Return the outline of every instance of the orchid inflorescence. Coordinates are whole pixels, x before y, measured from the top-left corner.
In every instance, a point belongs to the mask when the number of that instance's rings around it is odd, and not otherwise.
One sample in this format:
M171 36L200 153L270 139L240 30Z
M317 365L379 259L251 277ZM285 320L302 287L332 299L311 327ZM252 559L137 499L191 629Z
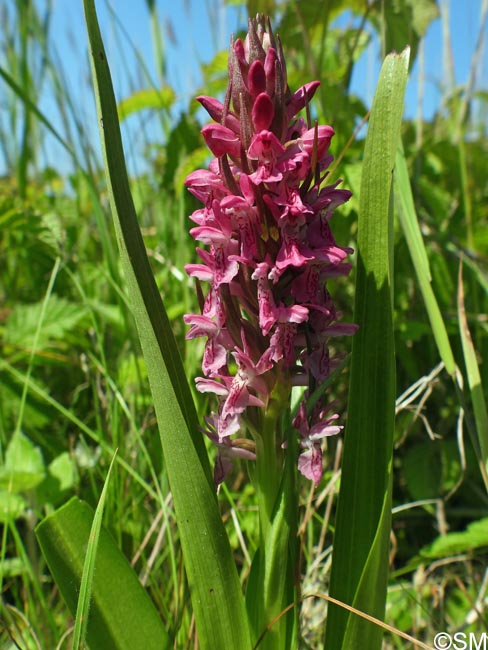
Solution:
M187 188L205 205L190 216L197 226L190 230L192 237L209 249L196 248L202 263L186 265L187 274L209 284L206 296L200 291L201 314L190 314L183 317L190 328L186 338L207 337L202 366L204 376L196 379L197 390L218 395L219 409L206 419L206 433L219 447L214 479L219 484L231 468L231 457L256 458L252 440L230 438L245 428L259 436L261 418L277 385L306 387L293 424L300 436L301 453L297 463L301 473L318 484L322 475L321 438L338 433L337 416L321 397L307 412L307 401L315 387L324 382L338 363L329 352L328 337L353 334L357 326L341 322L326 285L328 279L349 273L351 265L345 261L352 249L337 245L329 224L334 208L348 200L351 192L337 188L339 182L321 187L333 157L328 152L334 130L329 126L310 125L309 103L321 82L313 81L291 93L288 87L285 63L279 38L272 33L269 21L260 16L249 22L249 31L244 41L238 38L231 43L229 59L229 81L224 103L206 95L196 98L216 122L201 129L205 140L214 157L208 168L195 171L186 178ZM306 108L307 121L298 113Z

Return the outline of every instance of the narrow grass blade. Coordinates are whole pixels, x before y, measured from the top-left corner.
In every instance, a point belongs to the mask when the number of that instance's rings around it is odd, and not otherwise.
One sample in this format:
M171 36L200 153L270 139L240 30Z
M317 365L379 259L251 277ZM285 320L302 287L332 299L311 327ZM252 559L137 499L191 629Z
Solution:
M402 54L389 54L383 63L371 113L365 148L361 187L358 233L358 257L354 321L360 325L352 347L350 386L341 483L335 531L330 592L331 596L381 619L384 615L388 574L388 545L391 517L391 476L395 406L395 367L392 299L392 221L392 175L399 138L409 57L407 48ZM326 650L355 650L360 647L375 650L381 647L382 629L333 605L329 609L326 632Z
M74 626L72 650L82 650L85 642L92 594L95 565L106 497L107 491L116 453L114 454L109 468L94 516L90 531L82 573Z
M32 114L38 119L72 158L76 164L82 176L86 181L93 203L94 211L102 242L104 254L107 259L111 277L115 280L118 280L118 275L116 261L116 256L112 240L108 235L108 230L105 223L99 201L98 190L95 186L93 180L83 168L74 149L68 141L62 137L59 131L48 118L9 73L0 65L0 76L22 102L26 109L28 115Z
M90 579L91 587L91 602L89 616L87 620L86 638L90 648L109 648L113 650L162 650L173 647L157 611L128 562L106 530L101 527L98 537L95 571ZM86 566L85 558L93 544L91 533L95 523L93 510L84 502L74 498L53 514L45 518L36 528L36 535L51 572L64 599L73 615L77 612L77 602L81 601L80 583ZM78 622L82 613L78 610Z
M31 377L33 363L38 347L41 332L47 308L54 286L55 281L59 270L61 259L58 257L55 262L46 292L42 305L33 341L32 340L31 350L27 372L27 379ZM19 433L21 432L28 390L28 382L24 383L15 432Z
M204 442L197 428L197 419L190 390L166 313L147 258L129 187L112 84L99 29L93 0L84 0L86 22L92 55L91 59L104 160L111 207L124 270L153 395L168 476L173 497L186 569L191 591L200 649L237 648L244 650L251 645L243 595L229 543L221 520Z
M458 285L458 294L457 298L458 306L458 316L461 340L469 390L470 392L477 435L477 444L479 456L483 477L488 489L488 413L480 374L475 350L470 332L466 315L464 300L464 289L462 271L462 259L459 266Z
M395 183L395 200L398 216L407 244L418 281L439 353L447 371L453 377L455 373L455 362L445 326L431 283L429 263L415 209L403 148L400 144L396 157L394 177Z
M72 148L68 142L64 139L62 137L50 121L39 109L36 105L27 95L24 91L9 73L0 65L0 76L22 101L27 109L34 114L37 118L50 132L54 137L71 155L75 156Z
M111 458L114 454L114 450L111 445L106 442L100 433L92 429L83 421L76 416L73 411L65 407L58 401L53 398L45 389L40 386L31 378L26 375L4 360L0 358L0 371L6 371L19 383L25 383L29 390L55 409L59 413L69 422L73 423L78 429L102 448L104 453ZM132 466L119 456L116 456L116 463L123 468L132 479L141 486L146 493L153 499L157 501L159 497L157 493L148 482L144 480Z

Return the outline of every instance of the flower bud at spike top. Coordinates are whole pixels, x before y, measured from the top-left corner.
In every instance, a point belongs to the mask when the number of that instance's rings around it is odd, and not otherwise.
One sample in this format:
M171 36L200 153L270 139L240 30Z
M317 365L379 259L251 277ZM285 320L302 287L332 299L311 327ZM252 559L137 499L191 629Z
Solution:
M215 157L207 170L197 170L187 177L185 185L204 206L190 216L197 225L189 232L203 247L196 247L200 263L188 264L187 273L205 284L201 314L184 316L190 327L186 338L206 337L202 373L196 381L198 391L214 394L218 409L207 418L205 432L219 449L214 479L219 484L230 469L232 457L254 459L253 442L243 437L248 430L252 436L260 435L260 424L275 388L284 385L288 396L292 386L303 386L303 399L292 422L300 441L299 471L317 484L322 476L321 438L339 433L341 428L324 395L307 412L307 401L315 387L325 380L338 363L329 353L328 341L334 336L354 334L357 326L341 322L326 284L328 280L349 273L348 255L353 250L336 244L330 223L334 209L349 199L350 191L321 183L333 158L328 152L334 133L332 126L309 124L300 112L308 106L320 82L311 81L292 93L288 87L282 49L267 20L260 16L250 22L246 40L232 40L229 57L229 82L224 103L205 95L197 98L215 122L201 130L207 145Z

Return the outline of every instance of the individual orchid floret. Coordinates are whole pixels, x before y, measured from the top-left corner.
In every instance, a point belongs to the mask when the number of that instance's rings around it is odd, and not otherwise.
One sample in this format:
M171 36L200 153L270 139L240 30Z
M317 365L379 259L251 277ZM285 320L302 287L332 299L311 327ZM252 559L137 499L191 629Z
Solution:
M205 418L206 428L201 428L201 431L216 445L218 452L214 469L214 481L217 486L224 481L227 475L232 470L232 459L238 458L251 461L256 459L255 446L253 442L244 438L230 439L228 436L222 439L217 435L218 417L214 412L212 415Z
M224 102L204 95L197 98L215 122L202 129L203 137L214 157L207 170L196 170L185 179L189 191L204 205L190 216L195 225L189 232L200 245L196 250L201 261L186 265L187 273L198 281L201 313L186 315L184 321L190 327L186 338L206 338L202 367L203 376L196 379L197 390L215 396L217 409L206 421L205 433L219 448L214 477L218 484L230 470L232 458L255 459L268 408L277 394L290 397L292 386L301 386L304 397L293 423L300 444L298 471L317 484L322 476L322 438L337 434L341 429L322 395L310 413L305 400L338 367L340 355L333 355L329 348L330 337L353 334L357 326L341 322L327 286L330 279L349 274L351 266L347 259L352 250L337 243L330 228L334 210L349 199L351 192L323 183L333 158L329 151L334 132L333 127L310 122L309 105L320 83L313 80L292 93L288 87L285 62L280 40L273 35L268 21L261 16L249 21L247 38L232 40L229 57L229 82ZM290 405L283 404L284 413Z
M315 148L316 156L320 159L322 159L329 148L331 140L335 133L332 127L324 125L309 129L298 138L298 143L300 147L310 155L312 155Z
M325 417L325 411L320 412L314 425L310 427L308 418L306 412L306 406L304 402L301 402L298 413L293 420L294 427L299 431L301 438L300 445L303 450L300 454L298 460L298 468L305 477L313 481L316 485L320 482L322 475L322 450L320 442L324 437L335 435L339 433L344 427L332 424L338 419L338 415L334 414L329 417Z
M226 154L232 157L239 157L241 150L241 144L238 137L230 128L220 125L212 124L202 128L202 134L208 147L216 157L222 156Z

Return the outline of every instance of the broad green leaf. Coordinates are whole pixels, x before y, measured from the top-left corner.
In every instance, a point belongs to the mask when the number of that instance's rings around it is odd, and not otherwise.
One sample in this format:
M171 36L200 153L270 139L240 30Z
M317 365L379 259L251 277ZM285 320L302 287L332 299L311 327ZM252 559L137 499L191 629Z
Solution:
M394 177L395 181L395 200L399 220L405 237L417 278L439 353L448 373L453 376L455 372L455 363L445 325L434 293L432 288L429 264L415 209L403 148L400 146L396 156Z
M112 214L124 270L153 396L168 477L172 492L199 640L201 649L236 648L244 650L251 645L243 595L230 547L221 519L204 442L198 428L196 415L191 393L166 313L147 258L129 187L112 84L99 29L93 0L84 0L85 14L92 56L92 65L104 160Z
M379 619L383 619L386 605L388 570L388 562L390 546L391 512L392 499L390 486L384 493L385 500L381 508L380 519L364 565L356 591L353 606L360 611L371 613L374 606ZM347 623L342 648L355 650L361 647L366 647L371 650L382 647L381 639L384 631L378 626L367 622L359 616L350 616ZM391 475L391 466L388 471ZM361 645L364 640L365 646Z
M395 406L395 365L392 294L392 237L393 233L392 176L399 139L409 56L408 48L401 54L391 54L384 60L372 107L364 155L358 228L358 255L354 320L360 327L353 340L347 421L344 443L342 473L334 540L330 595L379 619L384 616L388 575L388 545L391 517L391 476ZM333 605L329 609L326 632L326 650L355 650L360 647L376 650L381 647L382 629Z
M45 474L45 468L41 450L32 443L22 432L18 431L12 437L8 445L6 452L4 465L0 467L0 487L6 489L10 492L17 493L32 489L38 485L44 480Z
M440 453L439 446L431 441L417 444L408 449L404 457L403 466L403 472L408 489L413 499L415 500L435 498L439 495L441 489L442 471L442 465L440 461Z
M48 467L48 474L51 479L57 482L59 491L64 491L73 487L76 480L76 472L74 464L69 453L67 452L63 452L50 463Z
M227 76L228 70L228 54L227 50L221 50L215 54L212 60L208 63L203 63L201 67L204 77L214 77L219 75L223 78Z
M479 548L488 547L488 518L484 518L469 524L465 531L448 533L439 537L431 544L420 551L420 556L430 560L457 555L473 551Z
M87 628L87 641L91 648L105 648L113 650L161 650L171 647L167 634L158 613L128 562L106 530L102 528L99 537L95 569L92 585L92 596ZM89 505L74 497L61 508L41 522L35 530L42 552L57 585L71 612L75 615L83 568L94 515Z
M47 303L36 347L37 350L43 350L51 341L62 341L67 332L71 331L87 313L83 306L68 301L53 294L49 299ZM35 304L17 304L12 311L7 322L5 330L5 343L28 349L32 346L43 308L43 301Z
M3 489L0 489L0 522L7 523L20 517L24 512L27 505L26 501L22 497L18 495Z
M415 588L410 582L404 581L398 584L400 588L395 590L389 590L387 602L387 609L389 619L395 622L395 627L400 630L406 632L415 628L415 610L411 604L417 600L417 593Z
M50 476L59 483L59 491L68 490L74 486L76 478L76 474L75 467L71 458L67 451L65 451L54 459L49 465L47 469L49 476Z
M47 468L47 473L43 482L36 488L36 494L38 503L49 503L55 505L59 504L65 500L67 492L74 487L77 479L76 465L70 454L66 451L54 458Z
M120 122L132 114L139 111L149 109L160 110L164 109L168 110L174 102L175 98L175 93L170 87L166 87L159 89L152 88L140 90L132 94L119 102L117 108L119 118Z

